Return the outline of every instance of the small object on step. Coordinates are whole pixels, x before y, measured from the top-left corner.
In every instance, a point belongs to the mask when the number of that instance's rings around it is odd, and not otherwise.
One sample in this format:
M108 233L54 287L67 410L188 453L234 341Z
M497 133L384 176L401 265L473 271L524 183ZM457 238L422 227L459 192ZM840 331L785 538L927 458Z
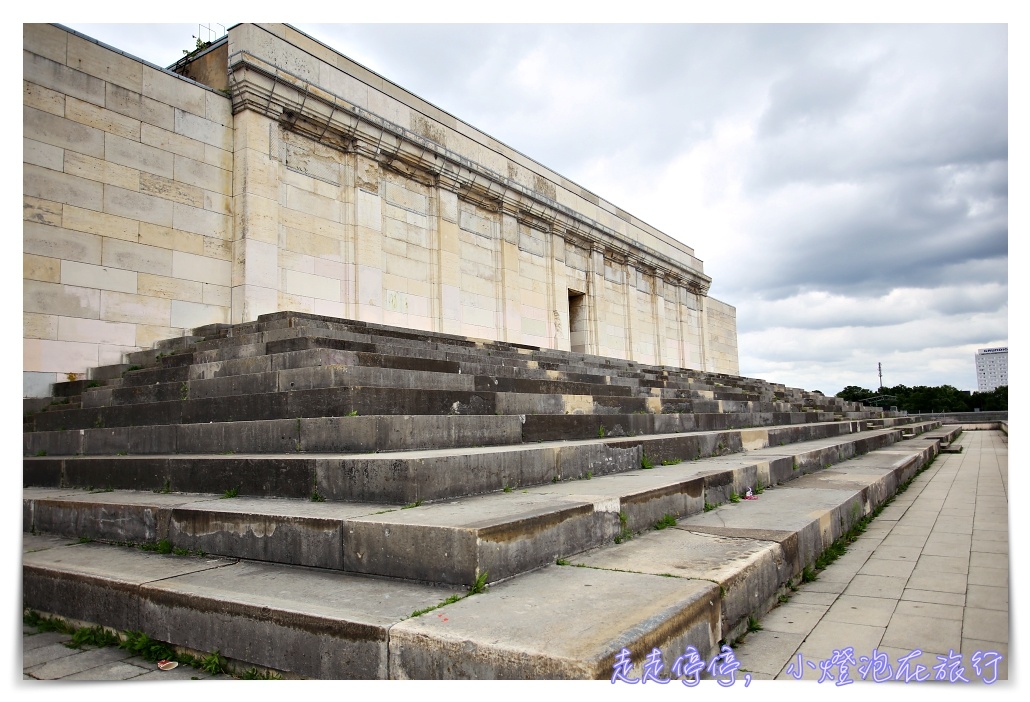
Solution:
M157 662L158 668L163 671L167 671L171 670L175 668L179 665L176 661L165 660L161 660Z
M748 487L745 494L744 499L747 500L751 500L758 499L758 497L752 493L752 488Z

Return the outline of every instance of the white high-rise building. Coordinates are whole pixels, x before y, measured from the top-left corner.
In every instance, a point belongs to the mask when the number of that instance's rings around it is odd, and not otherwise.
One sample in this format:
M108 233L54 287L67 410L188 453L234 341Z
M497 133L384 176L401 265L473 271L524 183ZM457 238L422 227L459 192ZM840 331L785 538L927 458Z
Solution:
M996 348L978 349L975 358L978 386L978 392L989 392L999 387L1008 385L1007 368L1008 347L1003 347Z

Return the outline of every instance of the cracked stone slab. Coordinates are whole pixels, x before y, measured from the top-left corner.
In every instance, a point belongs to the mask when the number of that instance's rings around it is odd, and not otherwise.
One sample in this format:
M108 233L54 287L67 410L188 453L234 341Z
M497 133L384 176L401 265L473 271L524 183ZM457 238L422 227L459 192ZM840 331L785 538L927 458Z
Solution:
M412 582L369 577L318 569L243 561L226 567L190 573L149 583L139 590L140 626L155 638L202 651L217 649L227 657L266 667L324 679L382 679L388 676L387 642L390 629L416 611L434 606L462 590Z
M232 560L215 558L180 557L141 551L135 548L92 544L80 544L72 546L42 550L24 554L22 562L23 579L22 583L25 606L42 611L82 620L95 622L121 630L139 629L138 608L135 603L141 585L150 581L172 578L188 573L231 565Z
M653 648L662 649L666 661L673 661L691 644L705 657L714 650L720 637L718 585L709 582L585 568L551 566L491 587L488 591L396 625L390 631L391 678L397 679L610 679L615 657L623 647L630 651L632 662L639 665Z
M573 563L599 568L624 570L717 582L723 589L721 611L724 638L733 638L749 616L766 611L773 604L779 591L794 575L779 542L692 532L676 527L642 534L623 544L603 547L570 559Z

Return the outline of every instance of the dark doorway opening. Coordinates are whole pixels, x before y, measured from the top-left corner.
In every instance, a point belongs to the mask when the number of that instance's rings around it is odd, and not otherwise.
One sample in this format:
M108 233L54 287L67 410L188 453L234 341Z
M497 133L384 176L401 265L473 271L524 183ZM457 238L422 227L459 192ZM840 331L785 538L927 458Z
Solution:
M587 306L585 293L569 289L568 293L570 336L570 347L572 352L586 353L589 340Z

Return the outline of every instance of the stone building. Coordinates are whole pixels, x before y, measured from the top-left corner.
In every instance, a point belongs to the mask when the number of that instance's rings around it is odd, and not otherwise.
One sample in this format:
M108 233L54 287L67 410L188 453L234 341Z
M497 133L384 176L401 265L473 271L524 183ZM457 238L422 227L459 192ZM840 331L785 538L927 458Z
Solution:
M24 351L25 395L45 395L51 383L100 365L118 363L124 354L208 323L249 321L268 311L293 310L738 375L735 309L706 295L711 282L694 250L288 25L236 24L224 37L167 70L59 26L25 24L24 29Z

